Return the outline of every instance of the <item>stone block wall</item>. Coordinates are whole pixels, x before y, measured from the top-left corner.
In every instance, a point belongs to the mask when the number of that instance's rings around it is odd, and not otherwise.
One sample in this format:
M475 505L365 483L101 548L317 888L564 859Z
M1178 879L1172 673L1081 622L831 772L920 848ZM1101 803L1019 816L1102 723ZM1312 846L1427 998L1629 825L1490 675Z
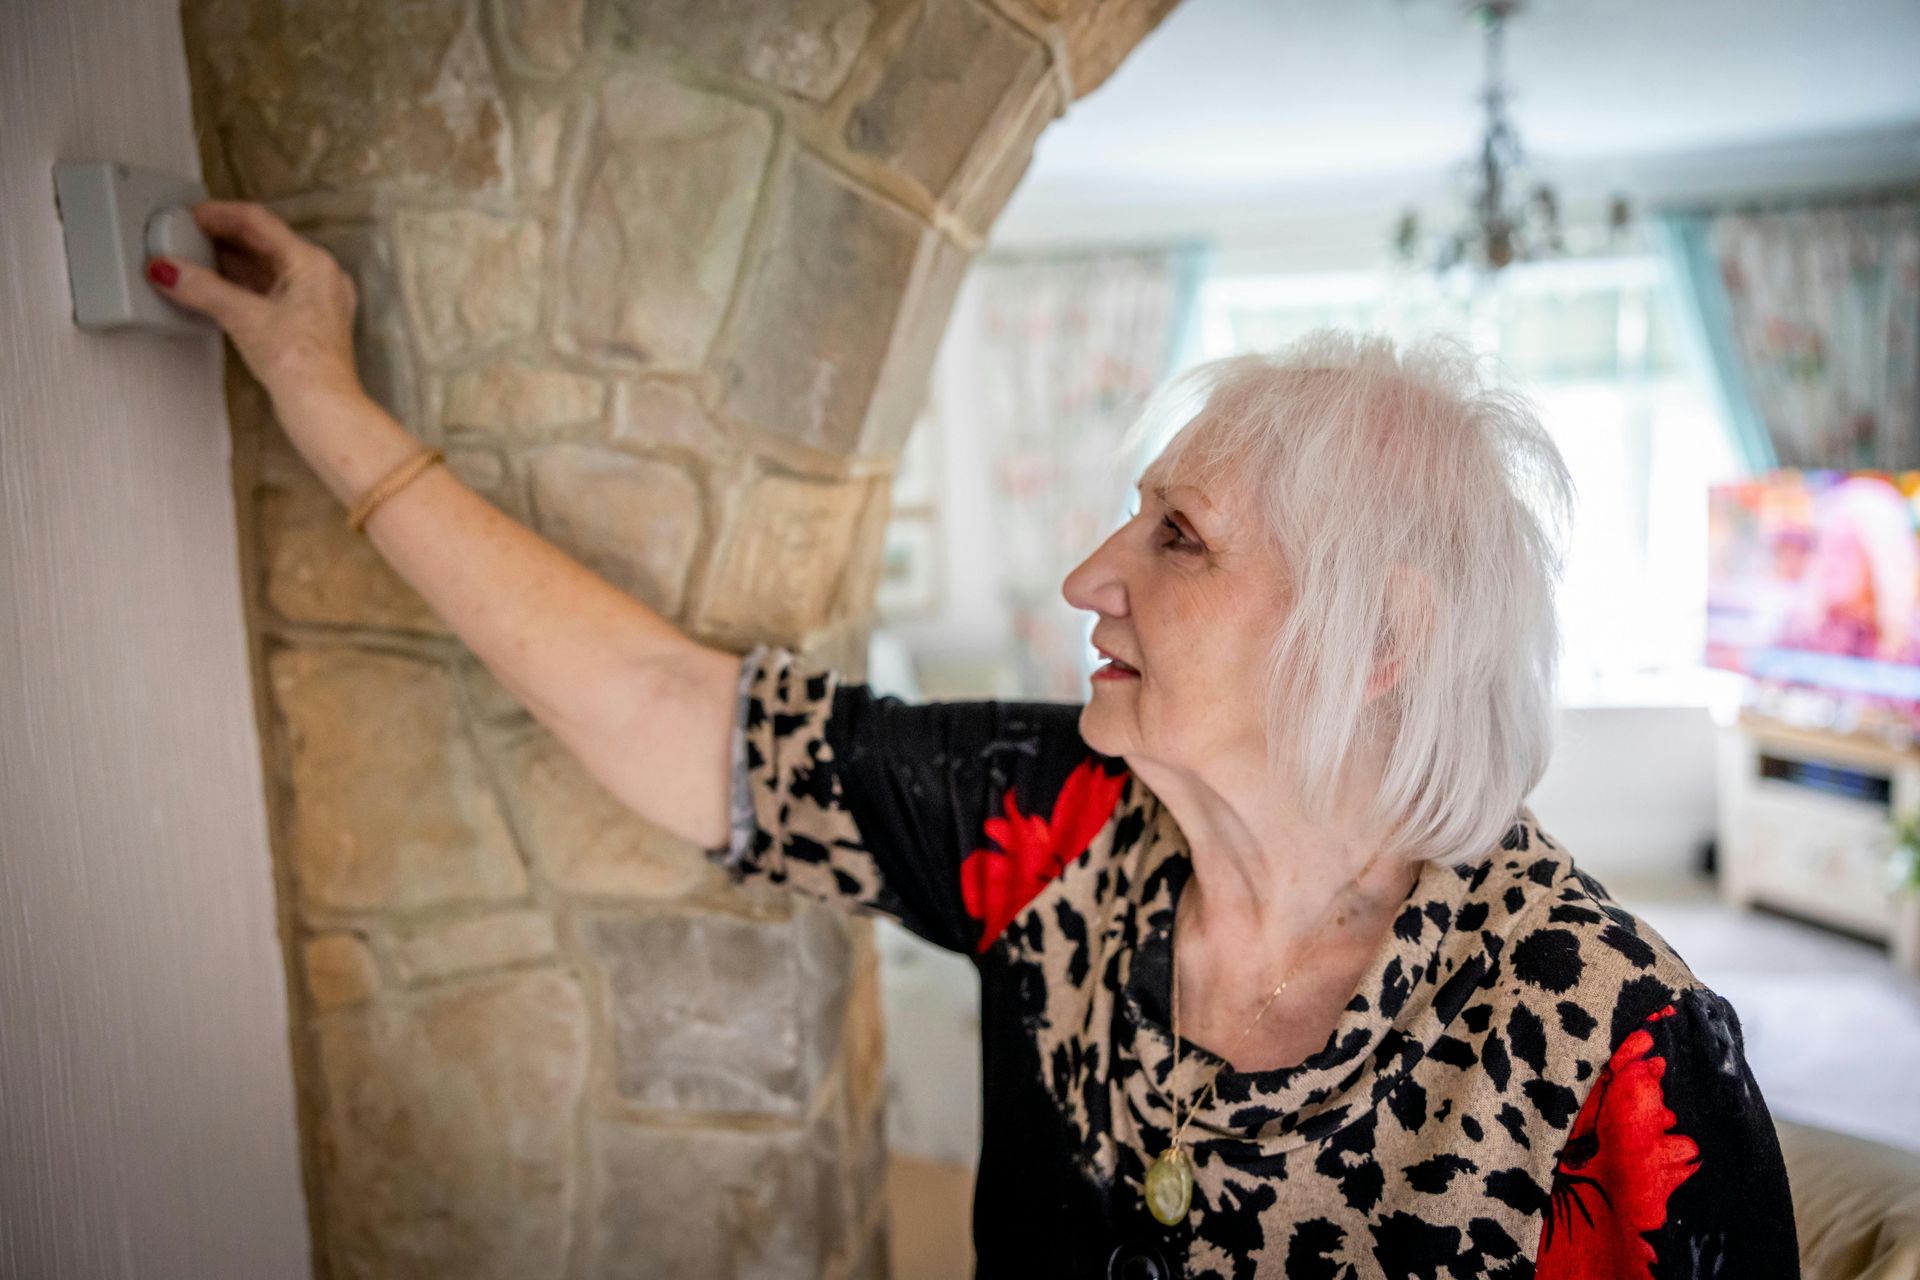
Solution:
M860 673L893 463L923 400L930 364L966 263L1026 166L1039 131L1104 76L1172 4L1157 0L184 0L183 13L204 169L214 194L264 201L346 264L360 286L359 365L370 392L478 492L696 635L738 649L764 639L793 645ZM510 696L364 541L280 433L261 389L229 359L235 478L290 989L319 1277L877 1276L885 1273L881 1056L874 950L865 924L776 891L735 889L695 850L621 808Z

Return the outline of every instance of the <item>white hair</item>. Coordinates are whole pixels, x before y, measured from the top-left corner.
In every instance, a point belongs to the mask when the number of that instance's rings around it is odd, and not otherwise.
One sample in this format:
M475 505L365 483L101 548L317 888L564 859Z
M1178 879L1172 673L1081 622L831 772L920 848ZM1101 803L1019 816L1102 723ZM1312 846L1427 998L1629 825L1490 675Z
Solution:
M1554 596L1574 488L1561 455L1523 395L1484 384L1471 351L1455 340L1437 337L1398 350L1390 339L1322 329L1273 354L1239 355L1196 366L1162 389L1133 437L1151 429L1156 412L1203 395L1204 403L1161 454L1203 486L1246 482L1287 573L1288 605L1265 666L1268 744L1275 767L1292 775L1309 820L1326 821L1357 746L1384 750L1384 770L1367 819L1389 832L1394 855L1459 864L1490 851L1512 825L1551 757L1559 635ZM1397 661L1393 686L1367 703L1368 680Z

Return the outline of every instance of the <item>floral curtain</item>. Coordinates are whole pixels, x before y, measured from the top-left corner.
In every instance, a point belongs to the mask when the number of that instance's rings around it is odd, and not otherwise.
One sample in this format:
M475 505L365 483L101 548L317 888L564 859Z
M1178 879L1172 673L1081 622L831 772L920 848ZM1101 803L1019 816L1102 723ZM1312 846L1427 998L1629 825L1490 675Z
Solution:
M1006 561L1002 577L1015 633L1019 697L1045 699L1084 698L1091 617L1066 605L1060 593L1063 577L1124 519L1141 460L1122 456L1123 438L1151 392L1170 375L1186 338L1200 267L1200 250L1184 247L1040 257L989 256L975 266L981 295L980 360L994 515Z
M1920 197L1825 203L1809 207L1669 216L1662 227L1688 287L1690 310L1719 379L1732 431L1750 468L1758 472L1769 467L1906 469L1920 467Z

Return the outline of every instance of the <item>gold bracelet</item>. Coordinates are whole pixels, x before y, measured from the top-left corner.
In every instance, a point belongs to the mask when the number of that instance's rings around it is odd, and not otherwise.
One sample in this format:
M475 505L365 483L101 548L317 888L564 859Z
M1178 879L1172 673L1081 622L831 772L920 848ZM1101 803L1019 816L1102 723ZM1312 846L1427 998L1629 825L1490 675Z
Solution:
M347 525L356 532L363 532L364 523L378 505L400 489L428 466L444 458L440 449L427 448L395 467L355 503L347 518Z

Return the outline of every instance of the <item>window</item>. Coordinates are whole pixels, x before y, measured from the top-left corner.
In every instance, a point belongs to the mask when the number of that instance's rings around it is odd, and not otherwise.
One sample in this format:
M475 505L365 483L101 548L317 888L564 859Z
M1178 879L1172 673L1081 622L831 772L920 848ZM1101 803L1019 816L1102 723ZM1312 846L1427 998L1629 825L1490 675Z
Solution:
M1576 505L1559 601L1563 638L1560 698L1565 705L1705 705L1717 691L1718 676L1702 667L1706 562L1706 488L1740 471L1708 393L1679 353L1662 264L1651 257L1528 263L1504 271L1496 288L1469 295L1446 291L1433 280L1380 272L1303 275L1216 274L1201 288L1198 354L1203 358L1274 348L1323 325L1388 333L1403 341L1440 331L1464 335L1478 353L1495 358L1496 378L1530 395L1566 461L1576 488Z

